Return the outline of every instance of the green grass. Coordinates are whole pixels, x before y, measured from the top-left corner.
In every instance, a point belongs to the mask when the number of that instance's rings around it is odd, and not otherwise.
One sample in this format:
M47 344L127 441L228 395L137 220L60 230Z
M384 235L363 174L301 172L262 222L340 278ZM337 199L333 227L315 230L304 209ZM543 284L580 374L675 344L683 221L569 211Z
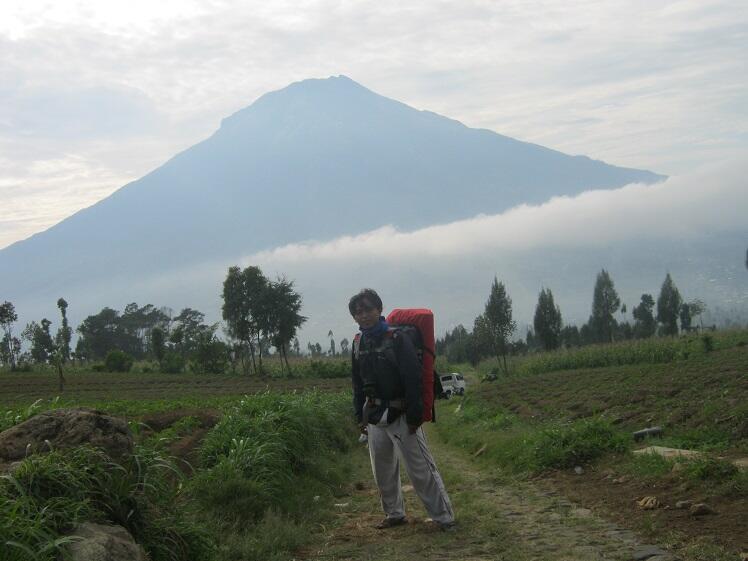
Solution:
M170 443L198 429L201 420L187 415L158 433L142 432L134 457L121 464L114 463L101 451L84 447L28 457L13 473L0 479L0 543L10 547L8 561L51 561L61 555L69 538L62 538L80 522L91 520L124 525L144 547L153 561L279 559L311 537L313 525L324 519L350 468L347 452L356 434L350 416L350 399L346 395L317 392L289 393L265 392L259 395L208 400L184 399L165 401L98 403L105 412L140 416L174 410L210 407L223 411L221 421L207 433L200 452L201 464L192 478L186 479L164 453ZM12 426L39 411L65 405L62 399L9 410L2 417L5 426ZM135 419L130 426L140 427Z
M520 358L513 362L513 374L521 376L550 372L560 370L572 370L586 368L595 368L636 364L662 364L707 355L711 352L735 347L748 345L748 330L726 330L699 334L690 334L677 337L658 337L607 344L590 345L584 347L539 353Z
M610 452L621 452L628 449L628 438L613 427L609 421L597 417L569 422L543 421L526 421L504 410L497 410L465 398L459 410L449 405L440 409L441 417L435 426L444 440L478 455L509 472L518 474L527 473L538 473L548 469L573 467L585 465Z

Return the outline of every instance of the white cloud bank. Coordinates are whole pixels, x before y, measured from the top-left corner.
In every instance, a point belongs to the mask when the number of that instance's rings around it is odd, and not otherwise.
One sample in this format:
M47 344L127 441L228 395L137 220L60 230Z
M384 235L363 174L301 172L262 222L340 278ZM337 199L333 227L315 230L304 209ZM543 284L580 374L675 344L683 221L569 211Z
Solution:
M443 258L500 252L518 252L535 249L602 247L619 242L657 238L684 239L699 238L708 232L741 229L748 231L748 157L740 162L709 169L686 177L675 177L654 185L632 184L616 190L589 191L574 197L558 197L538 206L523 205L499 214L482 216L404 233L389 225L357 236L347 236L329 241L313 241L288 245L252 255L243 261L279 268L307 263L377 261L384 262Z

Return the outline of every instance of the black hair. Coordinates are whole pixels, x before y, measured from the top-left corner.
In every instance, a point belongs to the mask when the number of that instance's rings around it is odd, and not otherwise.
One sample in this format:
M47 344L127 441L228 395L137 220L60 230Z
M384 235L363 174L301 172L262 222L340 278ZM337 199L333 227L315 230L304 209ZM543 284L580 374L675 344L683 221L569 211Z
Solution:
M377 308L380 312L383 308L382 301L377 292L369 288L365 288L350 298L348 306L350 314L354 315L360 304L366 301Z

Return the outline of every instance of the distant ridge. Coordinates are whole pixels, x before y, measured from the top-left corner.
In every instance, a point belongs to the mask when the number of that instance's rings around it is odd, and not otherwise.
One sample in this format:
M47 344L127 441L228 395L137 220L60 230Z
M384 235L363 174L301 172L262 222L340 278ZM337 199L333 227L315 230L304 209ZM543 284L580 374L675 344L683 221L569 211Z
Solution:
M389 223L408 230L485 213L496 213L521 203L540 203L554 196L571 195L590 189L615 188L633 182L654 183L665 177L648 171L616 167L581 156L572 156L481 129L473 129L435 113L417 110L373 92L345 76L300 81L260 97L253 104L224 119L218 131L209 138L176 155L159 168L52 227L0 251L0 269L5 299L26 299L60 295L83 284L107 283L113 279L132 279L209 260L229 259L290 242L358 233Z

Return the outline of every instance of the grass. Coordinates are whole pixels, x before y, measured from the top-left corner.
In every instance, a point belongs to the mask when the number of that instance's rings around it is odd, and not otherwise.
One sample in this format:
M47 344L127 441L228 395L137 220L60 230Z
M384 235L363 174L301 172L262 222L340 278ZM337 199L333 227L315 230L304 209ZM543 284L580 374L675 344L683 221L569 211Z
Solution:
M347 451L356 433L349 417L349 399L344 395L319 392L297 393L266 392L252 396L196 401L191 398L169 401L100 403L102 409L136 416L209 405L224 412L220 422L208 432L200 450L201 464L192 478L186 479L165 452L170 443L198 429L201 419L186 415L158 433L142 432L134 457L122 464L114 463L100 450L84 447L31 456L0 480L0 541L10 547L8 561L51 561L63 553L71 538L65 537L78 523L89 520L123 525L143 545L153 561L279 559L311 537L313 525L324 519L348 471ZM46 408L64 406L62 399L6 411L2 418L5 426L13 425Z
M547 352L541 352L521 357L513 357L509 368L513 376L523 376L539 374L562 370L575 370L589 368L600 368L638 364L662 364L708 356L712 352L738 347L745 348L748 344L748 329L737 329L684 335L677 337L654 337L646 339L617 342L612 344L599 344ZM495 358L483 362L479 367L479 374L486 375L496 366Z

